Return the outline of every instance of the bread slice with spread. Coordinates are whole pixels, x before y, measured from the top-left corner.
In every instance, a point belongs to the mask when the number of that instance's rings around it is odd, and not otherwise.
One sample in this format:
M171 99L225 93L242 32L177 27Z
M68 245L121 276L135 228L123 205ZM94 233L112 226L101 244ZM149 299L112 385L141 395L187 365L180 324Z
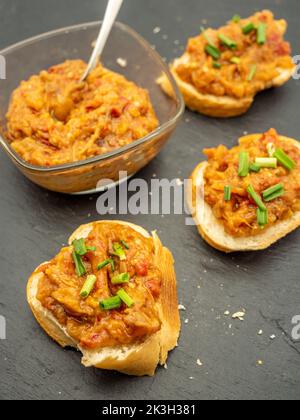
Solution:
M217 30L202 28L201 34L189 40L186 51L181 58L176 59L171 65L171 71L184 97L187 107L202 114L213 117L234 117L246 113L251 106L257 94L266 89L282 86L291 78L295 70L295 65L292 60L290 44L283 39L287 29L287 22L283 20L275 20L272 12L265 10L245 19L236 16L225 26ZM168 95L172 95L173 90L166 78L162 77L157 81Z
M279 135L272 129L265 133L250 135L241 138L238 146L230 150L221 144L218 148L204 150L209 160L202 162L196 167L191 176L191 190L188 195L189 206L200 234L206 242L215 248L224 252L251 251L261 250L267 248L300 226L300 143L293 139Z
M158 365L165 365L169 352L177 346L180 328L174 260L169 250L162 245L155 231L151 235L141 227L123 222L100 221L80 226L70 238L68 247L62 249L53 260L38 267L28 280L27 293L28 301L34 315L45 332L63 347L71 346L81 351L83 355L82 362L84 366L119 371L126 374L139 376L154 375Z

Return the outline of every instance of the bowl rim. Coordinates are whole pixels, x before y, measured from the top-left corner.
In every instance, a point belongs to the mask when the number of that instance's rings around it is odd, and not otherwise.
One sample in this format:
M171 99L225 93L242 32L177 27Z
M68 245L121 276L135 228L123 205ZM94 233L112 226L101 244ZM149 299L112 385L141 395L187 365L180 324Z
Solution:
M152 59L159 63L172 85L174 91L176 95L174 99L177 103L177 110L174 116L169 120L161 125L155 130L146 136L131 143L119 149L84 160L50 167L44 167L30 164L25 161L13 150L8 142L6 141L0 133L0 143L4 149L15 162L23 168L32 172L44 173L59 172L63 172L72 169L77 169L122 155L153 139L166 131L177 123L183 115L185 109L185 105L183 97L179 88L168 66L164 61L156 50L152 48L149 42L132 28L126 24L116 21L114 25L120 29L127 32L141 44L142 44L151 56ZM60 34L66 32L70 32L78 30L83 30L100 25L103 21L93 21L69 26L53 30L31 37L0 50L0 55L4 55L28 45Z

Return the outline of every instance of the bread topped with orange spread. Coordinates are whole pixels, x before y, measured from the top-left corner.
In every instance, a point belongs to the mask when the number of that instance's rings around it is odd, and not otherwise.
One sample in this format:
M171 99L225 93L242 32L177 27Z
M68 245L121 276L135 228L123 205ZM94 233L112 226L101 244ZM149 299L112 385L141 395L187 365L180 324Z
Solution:
M245 19L235 16L227 25L216 30L202 28L201 34L189 40L186 51L182 57L174 61L171 65L171 70L177 82L184 97L186 104L190 109L211 117L233 117L245 113L251 106L257 93L266 89L283 85L292 77L295 67L291 55L291 48L289 43L284 40L287 24L286 20L275 20L274 15L267 9ZM159 82L165 91L170 95L172 91L166 79L162 77Z
M29 279L27 290L28 301L37 320L45 331L63 347L70 346L79 349L83 354L82 363L86 366L119 371L133 376L154 375L158 364L164 365L171 350L177 345L180 329L174 261L170 251L163 247L156 233L150 234L138 226L122 222L111 222L101 221L82 226L71 236L68 247L62 249L54 259L38 267Z
M105 68L99 63L83 83L81 79L87 65L83 60L67 60L66 62L53 66L37 75L30 76L29 80L23 81L12 94L7 115L7 130L6 135L13 149L23 160L32 165L44 167L49 167L82 161L91 158L111 152L126 146L146 136L156 129L159 124L149 96L149 92L143 89L119 74Z
M278 135L276 130L272 129L265 133L250 135L241 138L237 147L229 149L222 145L213 149L208 149L204 151L208 158L207 162L200 163L194 171L191 177L192 190L189 195L189 204L200 234L209 244L218 249L226 252L260 250L268 247L300 226L300 143L293 139Z

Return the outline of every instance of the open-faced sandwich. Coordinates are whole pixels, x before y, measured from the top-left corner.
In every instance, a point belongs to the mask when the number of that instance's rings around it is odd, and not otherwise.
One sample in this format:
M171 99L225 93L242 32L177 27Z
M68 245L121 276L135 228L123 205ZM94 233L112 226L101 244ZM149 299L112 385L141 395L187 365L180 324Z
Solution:
M227 25L217 30L202 28L202 33L197 37L190 39L186 51L183 56L172 63L171 70L183 94L186 104L190 109L212 117L233 117L245 113L251 106L257 93L268 88L281 86L289 80L296 68L291 57L290 44L283 39L288 25L285 20L275 20L272 12L264 10L244 20L237 15ZM158 81L166 92L170 95L172 91L167 80L163 77Z
M71 237L68 247L62 249L54 259L38 267L29 279L27 290L28 301L37 320L48 335L64 347L70 346L79 349L83 355L82 362L84 366L120 371L126 374L141 376L146 375L153 376L158 364L165 365L170 350L177 346L180 329L175 272L173 257L169 250L163 247L156 233L150 234L142 228L128 223L100 221L79 227Z
M296 140L278 135L276 130L272 129L264 134L249 135L240 139L239 146L229 150L223 145L213 149L208 149L204 151L208 158L208 162L201 162L194 171L191 178L192 191L189 195L189 202L191 210L201 236L211 245L217 249L227 252L260 250L268 247L300 226L300 143Z

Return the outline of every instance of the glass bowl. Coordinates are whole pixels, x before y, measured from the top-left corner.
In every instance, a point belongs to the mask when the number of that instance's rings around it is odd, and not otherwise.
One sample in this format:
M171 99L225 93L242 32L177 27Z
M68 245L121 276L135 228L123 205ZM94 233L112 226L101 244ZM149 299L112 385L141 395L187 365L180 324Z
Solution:
M53 191L72 194L96 191L104 180L111 180L113 184L119 182L119 172L126 172L128 177L132 176L145 166L157 155L168 140L179 122L184 110L184 103L180 92L167 66L156 51L139 35L125 24L115 23L102 57L102 62L106 67L123 75L150 92L151 99L160 123L159 128L147 136L115 151L82 161L48 168L35 166L28 164L13 151L5 137L5 115L7 111L11 94L21 81L27 79L32 75L68 59L81 59L88 61L92 50L92 46L98 34L100 22L94 22L61 29L32 38L7 48L0 52L6 61L6 80L0 80L1 91L0 102L0 143L18 169L29 179L40 186ZM174 91L173 98L166 96L155 81L163 74L168 77ZM118 65L118 58L127 59L127 66L123 68Z

